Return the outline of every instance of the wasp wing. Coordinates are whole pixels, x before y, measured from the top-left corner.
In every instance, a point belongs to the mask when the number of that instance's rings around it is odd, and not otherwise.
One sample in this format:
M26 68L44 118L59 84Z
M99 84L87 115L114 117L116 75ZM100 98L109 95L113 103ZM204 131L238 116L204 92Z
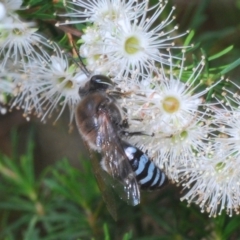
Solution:
M136 178L135 174L132 169L130 165L129 161L126 155L117 131L116 132L116 127L111 121L109 114L103 111L104 112L99 113L98 118L99 127L97 135L97 145L101 150L103 158L101 163L104 170L113 177L117 181L113 181L112 185L121 198L129 204L134 206L140 203L140 193L138 184Z
M116 222L117 220L117 205L111 187L107 181L107 177L106 175L107 173L100 167L99 160L95 157L97 156L93 156L91 159L92 166L94 174L96 178L98 186L101 192L103 199L106 204L108 210L111 215Z

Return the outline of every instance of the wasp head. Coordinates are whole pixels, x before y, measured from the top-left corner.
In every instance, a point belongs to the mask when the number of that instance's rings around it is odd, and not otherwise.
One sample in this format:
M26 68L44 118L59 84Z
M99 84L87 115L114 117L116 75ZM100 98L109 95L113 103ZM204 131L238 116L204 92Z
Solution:
M100 91L101 92L105 92L108 88L112 86L113 84L111 80L111 79L104 75L93 75L83 88L80 88L79 90L79 94L81 97L88 94L89 93Z

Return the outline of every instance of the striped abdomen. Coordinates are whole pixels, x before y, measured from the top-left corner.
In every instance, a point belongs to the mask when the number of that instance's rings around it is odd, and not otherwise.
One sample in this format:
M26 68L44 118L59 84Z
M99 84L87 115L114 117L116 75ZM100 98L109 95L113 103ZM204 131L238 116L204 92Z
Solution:
M123 147L124 145L124 150L129 160L131 166L136 175L136 178L142 190L143 189L153 190L163 186L163 184L167 182L167 178L164 172L161 171L149 158L146 154L145 154L139 149L129 144L124 142Z

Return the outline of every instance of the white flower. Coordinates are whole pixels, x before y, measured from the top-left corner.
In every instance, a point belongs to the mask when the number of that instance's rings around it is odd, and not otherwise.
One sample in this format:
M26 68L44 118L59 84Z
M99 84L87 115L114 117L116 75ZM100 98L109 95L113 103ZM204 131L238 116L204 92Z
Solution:
M198 114L203 112L199 110L199 106L203 106L202 102L203 100L202 96L208 92L210 88L207 88L199 93L195 93L196 89L202 82L196 83L204 67L204 59L202 59L196 68L194 68L186 83L182 81L182 72L184 68L184 53L181 67L180 65L180 70L174 70L172 64L169 71L169 76L162 68L159 73L154 71L155 77L150 77L138 83L132 83L129 81L125 84L127 89L122 89L124 91L133 93L126 98L122 104L123 106L127 105L127 113L128 119L139 119L142 123L144 132L146 129L152 133L161 133L169 136L186 128L194 119L198 118ZM178 71L180 75L175 76L176 71ZM121 85L124 88L124 85Z
M160 168L164 168L169 177L176 182L179 178L178 167L189 163L199 154L207 154L207 144L209 136L211 132L211 113L207 112L208 104L203 102L203 97L209 90L215 86L218 82L208 88L201 91L197 91L198 87L202 84L199 78L204 66L204 57L200 62L191 72L186 82L182 82L182 73L184 70L184 53L180 69L173 68L171 63L168 74L162 70L154 73L156 77L142 80L138 83L125 82L125 88L124 83L118 86L123 92L126 97L120 101L121 106L125 109L126 115L130 126L129 129L130 132L143 132L138 136L134 136L129 140L138 146L149 154ZM174 73L178 73L176 77Z
M44 56L48 55L46 51L43 47L51 48L50 43L49 45L48 40L36 32L38 30L35 28L33 28L33 23L26 23L19 20L15 20L11 17L7 18L2 27L0 26L1 31L0 36L0 58L2 58L1 62L0 67L4 67L7 62L9 58L13 59L15 65L22 60L23 65L30 59L35 58L39 61L43 60Z
M231 217L235 211L235 213L239 214L240 197L240 182L239 178L240 174L240 116L238 95L231 92L230 90L224 89L227 92L231 94L231 96L226 96L221 100L217 99L217 103L209 107L213 113L211 138L209 140L211 146L206 154L193 161L190 166L182 166L179 170L179 174L186 193L182 198L182 200L188 200L189 204L193 202L199 205L202 210L202 212L207 211L209 215L215 217L221 214L224 209ZM238 104L236 107L229 104L231 100Z
M167 137L160 138L160 136L149 138L151 149L155 146L155 150L158 154L155 154L154 160L161 169L164 169L168 177L174 182L178 182L181 176L179 173L179 169L186 167L187 170L189 165L195 162L198 157L206 155L210 151L208 144L210 140L209 136L211 133L211 129L209 125L211 121L196 119L195 121L193 120L186 128L179 132Z
M75 64L70 66L67 57L59 51L57 51L55 56L52 56L43 62L33 61L28 64L26 73L27 79L23 81L21 81L17 84L19 91L13 104L16 105L21 105L25 109L27 114L35 110L39 117L43 120L53 112L53 110L57 110L60 106L61 110L56 120L58 119L67 105L69 106L70 112L70 121L72 121L76 105L80 99L78 92L80 87L84 86L88 78Z
M106 33L107 32L103 30L98 27L93 25L94 26L88 27L84 30L85 35L83 35L81 40L85 42L84 43L80 48L80 54L81 56L86 58L87 62L87 67L89 71L99 72L99 73L103 74L107 74L110 72L117 71L118 69L118 65L114 67L114 64L112 64L110 69L109 67L107 59L102 53L104 46L102 41Z
M240 165L240 116L239 101L237 97L235 100L238 101L238 105L234 107L228 104L225 107L222 102L218 102L221 103L212 107L212 112L213 110L215 114L213 124L214 122L214 126L213 130L215 134L214 136L214 140L216 144L221 145L221 148L224 149L226 158L230 158L234 157L236 160L237 158ZM230 100L226 96L227 101Z
M172 15L175 8L169 13L168 17L154 27L154 25L167 5L160 2L150 9L145 10L144 14L137 19L133 20L127 15L123 14L124 18L119 22L110 21L104 25L99 25L98 22L94 22L93 26L88 28L82 39L94 39L96 40L91 42L87 41L81 46L80 54L86 58L90 69L104 66L104 69L108 69L109 74L122 77L123 73L126 77L130 73L139 72L139 75L146 73L149 74L156 64L168 64L169 54L166 50L172 48L182 48L174 46L174 40L185 34L171 36L172 34L177 28L176 26L170 30L165 32L166 27L171 24L174 19ZM147 18L147 13L152 14L150 18ZM96 59L92 67L93 59ZM89 29L93 27L93 31ZM92 61L88 61L89 57ZM94 33L96 34L94 38Z
M221 100L216 98L217 103L211 106L211 111L215 113L214 119L214 123L215 127L213 129L215 133L214 138L215 142L222 144L227 150L229 156L234 156L240 160L240 102L238 93L228 89L224 87L223 90L225 91L221 94L224 96ZM229 81L239 89L240 88L237 84Z
M224 209L228 215L232 216L233 212L239 213L240 197L240 179L239 181L240 168L239 167L240 159L234 156L229 156L224 144L216 144L211 156L207 157L202 157L192 162L192 165L187 168L183 168L183 183L184 189L188 192L180 200L187 200L189 204L193 202L199 205L202 211L202 212L207 211L210 217L215 217L221 214Z
M11 96L11 100L8 102L8 106L10 106L10 109L15 108L19 109L23 109L23 116L28 117L33 111L37 115L43 114L43 111L40 99L39 93L42 86L44 86L44 83L40 82L38 76L30 74L32 68L34 70L33 62L29 68L25 65L24 68L21 62L19 62L16 64L11 61L9 58L4 67L0 69L1 74L0 75L4 81L4 86L6 86L4 90L2 90L4 95L8 94ZM1 86L0 89L1 91Z
M47 53L43 47L52 48L48 42L44 37L35 32L38 30L34 26L36 25L32 22L25 22L21 21L19 17L15 12L16 10L20 10L23 2L22 0L5 0L0 3L0 58L1 62L0 64L0 68L4 68L10 57L16 65L22 60L23 67L28 60L29 62L29 58L36 58L41 61Z
M135 0L74 0L70 1L66 1L69 12L60 16L66 16L75 19L73 20L69 20L64 24L71 24L89 22L96 23L100 25L105 25L110 23L108 22L114 21L115 23L120 22L127 15L131 20L136 18L140 16L143 12L146 6L147 1L139 2Z
M43 107L41 102L41 98L40 94L43 86L44 86L44 83L39 80L38 76L33 77L29 74L28 70L25 69L26 73L19 74L19 77L15 79L14 83L13 96L14 96L11 102L11 109L13 108L22 109L24 113L23 112L23 116L27 118L29 121L29 115L33 113L38 117L40 117L43 113L44 112Z

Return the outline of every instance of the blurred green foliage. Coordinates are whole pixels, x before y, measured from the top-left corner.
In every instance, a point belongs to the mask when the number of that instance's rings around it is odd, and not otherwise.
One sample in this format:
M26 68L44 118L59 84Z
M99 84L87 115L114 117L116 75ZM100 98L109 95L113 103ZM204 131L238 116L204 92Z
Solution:
M141 204L136 207L128 206L117 197L118 207L118 221L114 221L107 210L97 186L89 161L81 159L82 169L74 168L67 159L63 159L40 172L35 173L34 160L33 131L31 131L28 142L28 146L24 155L19 156L17 151L13 151L13 156L8 157L0 153L0 239L9 240L69 240L92 239L103 239L107 240L116 239L128 240L133 239L145 240L170 239L176 240L187 239L239 239L240 232L239 228L240 218L236 216L232 218L222 215L215 219L208 218L206 214L201 213L196 206L187 207L185 202L181 203L179 199L178 188L170 185L160 191L152 192L143 192ZM13 137L15 144L15 150L19 140L14 132Z
M16 145L21 140L16 138L16 134L13 134L13 151L11 156L0 155L0 239L7 240L47 240L116 239L162 240L213 239L225 240L230 239L235 240L240 239L240 216L229 217L223 214L215 219L209 219L206 213L200 213L198 206L187 207L187 202L180 203L179 189L171 185L158 192L143 192L140 206L134 207L128 206L117 198L119 211L119 217L117 223L112 219L106 208L99 191L88 159L80 159L81 168L76 168L66 159L59 160L56 164L50 166L40 172L35 168L33 137L29 136L28 146L24 155L19 156ZM233 1L225 8L226 1L222 6L215 1L204 0L197 3L187 1L183 7L177 5L177 19L181 31L192 29L192 34L187 41L194 42L197 47L203 49L193 53L197 56L204 54L208 60L205 74L212 77L216 74L229 74L234 77L240 74L238 69L240 52L239 35L239 27L240 0ZM59 19L54 13L63 11L62 2L57 0L53 1L25 0L25 7L29 4L30 8L20 12L21 16L26 19L35 20L41 31L59 44L62 48L69 49L69 43L65 33L72 27L56 29L55 24ZM235 69L233 73L229 73L231 69Z

